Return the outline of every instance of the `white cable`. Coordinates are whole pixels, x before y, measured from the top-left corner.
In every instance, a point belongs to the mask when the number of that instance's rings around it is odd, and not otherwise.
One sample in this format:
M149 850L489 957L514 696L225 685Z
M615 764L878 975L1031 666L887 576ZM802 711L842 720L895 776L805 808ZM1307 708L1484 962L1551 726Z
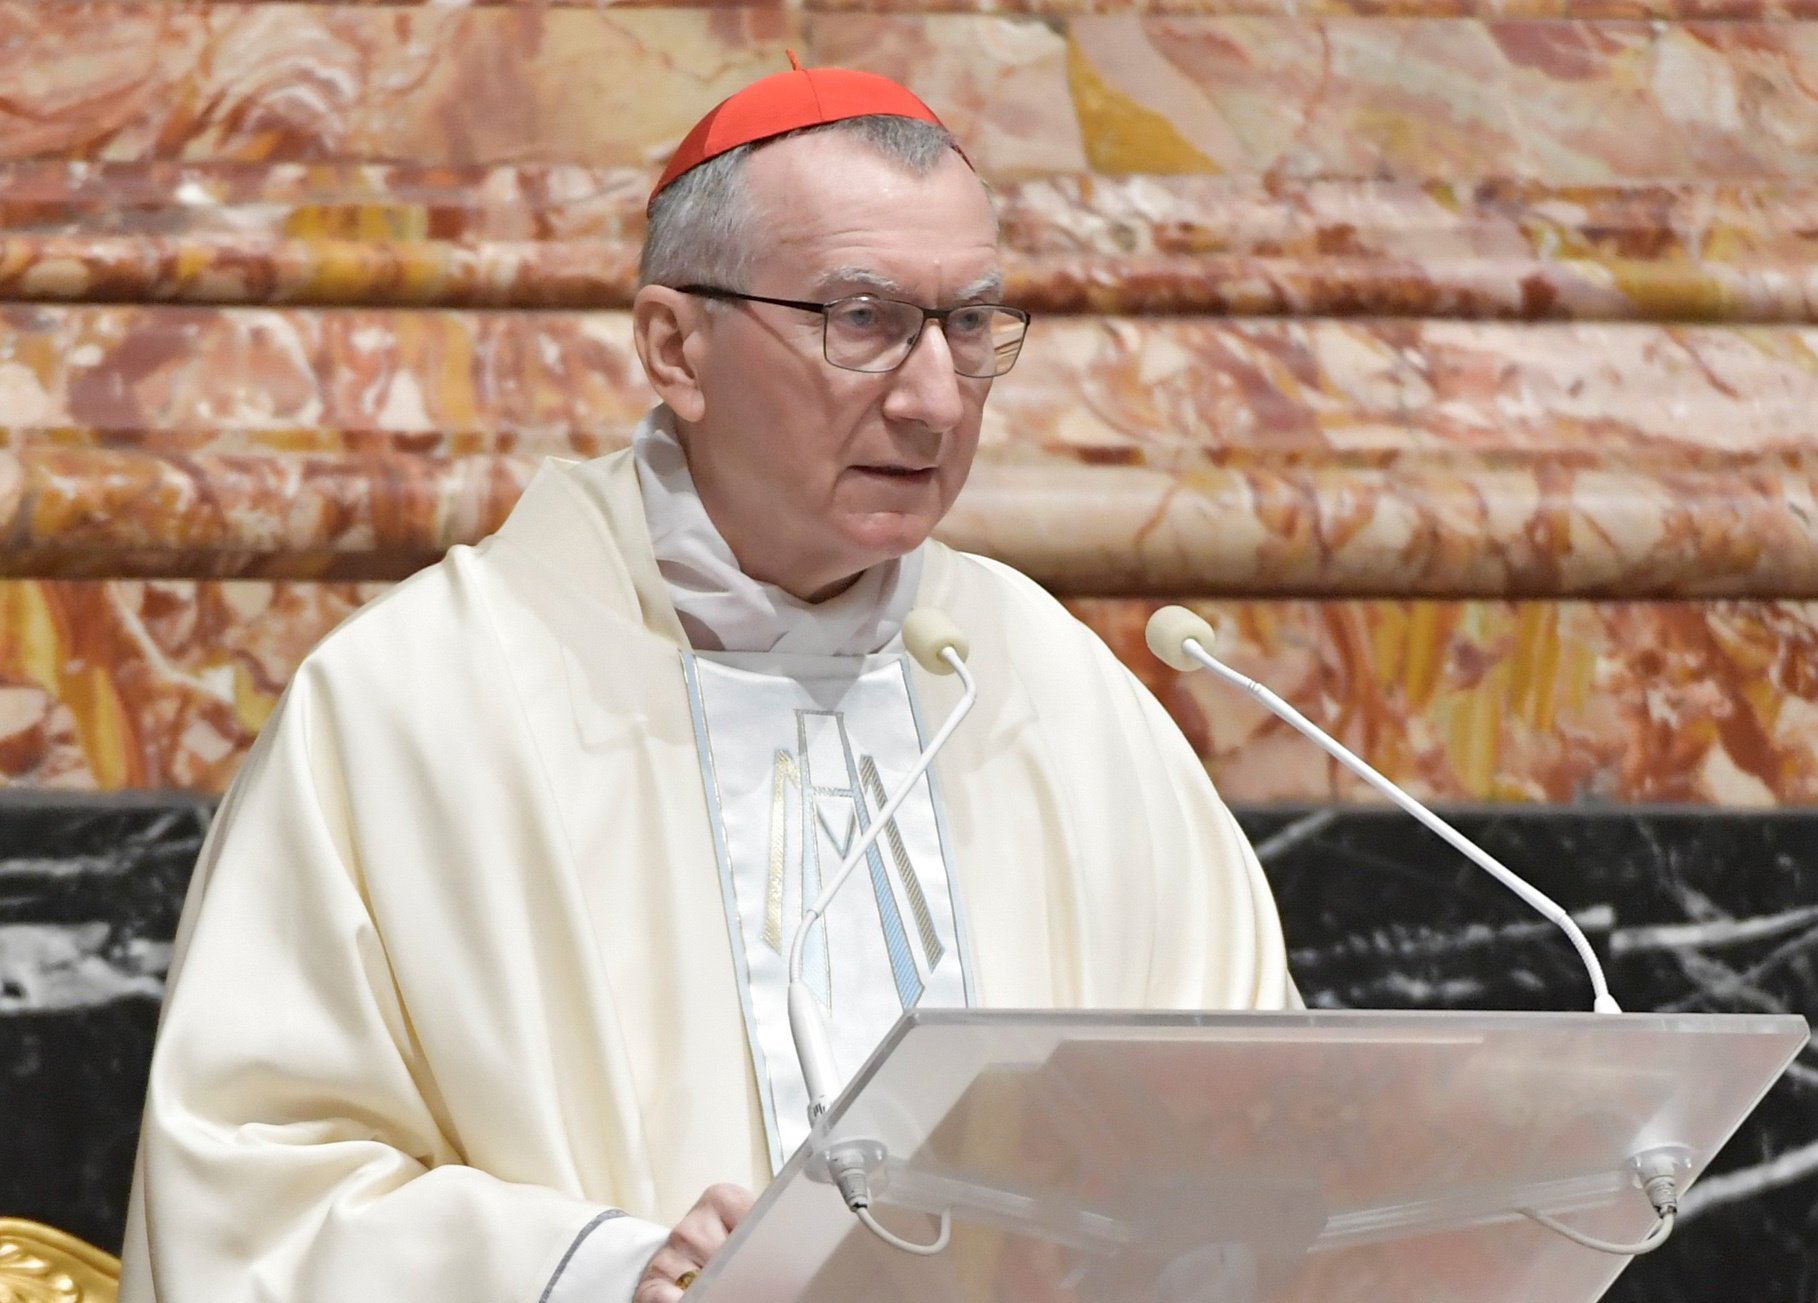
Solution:
M932 1243L918 1244L900 1238L879 1223L871 1213L868 1207L853 1207L854 1214L875 1235L893 1247L906 1252L923 1256L935 1256L946 1248L950 1240L952 1225L951 1210L943 1210L940 1216L940 1229L937 1237Z
M1672 1150L1663 1149L1646 1152L1635 1157L1631 1163L1658 1218L1657 1223L1642 1240L1631 1243L1617 1243L1589 1236L1532 1208L1519 1209L1526 1217L1575 1243L1598 1252L1620 1256L1637 1256L1651 1252L1666 1242L1675 1227L1678 1209L1677 1158Z
M1559 1221L1534 1209L1519 1210L1528 1218L1581 1246L1603 1253L1621 1256L1638 1256L1652 1252L1667 1241L1675 1227L1677 1210L1669 1207L1660 1213L1656 1224L1642 1240L1627 1244L1607 1241L1586 1235Z
M1601 965L1583 932L1567 912L1475 844L1309 720L1284 699L1261 684L1227 666L1209 654L1199 637L1185 636L1177 643L1181 652L1222 679L1248 693L1393 802L1478 865L1565 932L1589 974L1594 994L1593 1009L1600 1013L1621 1013L1621 1008L1610 994ZM1198 621L1182 608L1166 608L1164 612L1178 610Z

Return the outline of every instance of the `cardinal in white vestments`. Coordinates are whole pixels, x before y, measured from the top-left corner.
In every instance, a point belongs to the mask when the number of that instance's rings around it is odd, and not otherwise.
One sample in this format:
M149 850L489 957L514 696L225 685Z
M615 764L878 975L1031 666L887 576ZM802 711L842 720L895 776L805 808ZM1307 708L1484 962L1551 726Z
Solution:
M184 912L150 1083L124 1256L123 1303L676 1303L801 1137L803 1086L781 1020L784 956L807 901L961 690L904 657L900 629L911 607L938 608L969 635L979 703L805 948L807 977L829 1005L838 1067L849 1074L905 1008L920 1003L1028 1008L1269 1009L1294 1003L1276 911L1255 857L1178 729L1103 644L1027 578L928 540L967 478L991 381L1015 362L1029 317L1005 304L990 198L950 136L910 92L871 74L795 67L733 96L688 136L657 188L633 318L639 356L660 399L625 453L542 469L501 531L407 581L348 621L303 663L218 813Z

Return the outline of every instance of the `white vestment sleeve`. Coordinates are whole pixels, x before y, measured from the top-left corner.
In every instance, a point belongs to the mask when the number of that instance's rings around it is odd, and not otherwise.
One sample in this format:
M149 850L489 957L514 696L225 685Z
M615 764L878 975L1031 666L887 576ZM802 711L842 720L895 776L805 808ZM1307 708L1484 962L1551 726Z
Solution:
M556 1269L539 1303L603 1303L628 1298L651 1258L667 1238L669 1229L613 1210L600 1214L583 1229Z
M616 1212L608 1199L585 1197L546 1138L561 1128L510 1084L538 1068L485 1031L476 984L497 985L460 937L446 939L447 980L401 988L386 935L412 919L375 911L376 885L392 866L368 862L350 792L387 785L390 756L354 758L307 667L292 685L221 809L199 863L179 936L152 1071L126 1240L122 1303L332 1303L421 1300L451 1303L625 1303L666 1229ZM418 1038L428 999L476 1011L472 1053L434 1057ZM443 872L459 886L460 851L448 840L445 860L405 872L403 889L417 898ZM421 817L409 793L433 774L389 774L398 821ZM470 1157L477 1147L494 1154L528 1153L517 1171L483 1170ZM491 1105L463 1112L449 1102L479 1082Z
M1204 988L1198 1000L1205 1006L1277 1010L1304 1007L1287 967L1286 948L1276 904L1262 866L1234 815L1214 788L1204 766L1166 710L1131 672L1119 665L1127 689L1136 696L1175 801L1188 829L1189 862L1193 871L1205 876L1214 911L1226 920L1219 930L1219 944L1205 947L1203 959Z

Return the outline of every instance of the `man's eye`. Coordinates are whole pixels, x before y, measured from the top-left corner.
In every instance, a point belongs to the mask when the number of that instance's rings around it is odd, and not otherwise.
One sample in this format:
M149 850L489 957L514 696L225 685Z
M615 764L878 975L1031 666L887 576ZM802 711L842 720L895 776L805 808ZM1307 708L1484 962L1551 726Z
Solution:
M833 318L836 326L844 330L863 331L875 329L880 323L881 314L874 305L863 303L852 303L841 306L834 310Z
M953 312L948 318L948 333L969 336L982 334L989 329L993 312L992 308L969 308Z

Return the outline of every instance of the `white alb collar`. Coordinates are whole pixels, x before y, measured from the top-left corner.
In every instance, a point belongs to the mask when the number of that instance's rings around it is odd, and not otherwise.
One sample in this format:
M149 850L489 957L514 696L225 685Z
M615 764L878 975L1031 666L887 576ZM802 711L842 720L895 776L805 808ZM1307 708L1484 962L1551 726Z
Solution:
M870 567L843 593L819 603L804 602L784 590L746 576L698 497L669 409L660 405L642 419L631 442L650 535L658 566L685 632L695 649L747 652L777 651L826 655L861 655L881 650L896 638L917 594L923 561L922 547L899 559Z

